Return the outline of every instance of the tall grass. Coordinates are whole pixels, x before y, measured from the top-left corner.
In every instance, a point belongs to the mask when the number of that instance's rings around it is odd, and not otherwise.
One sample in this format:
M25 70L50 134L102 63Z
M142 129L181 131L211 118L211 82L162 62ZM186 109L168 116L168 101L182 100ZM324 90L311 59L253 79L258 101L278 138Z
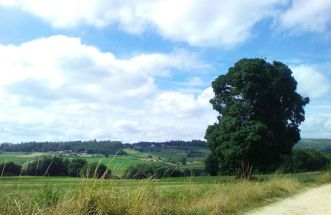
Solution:
M136 182L135 186L118 186L116 180L86 179L82 180L79 185L71 189L65 189L48 183L44 184L38 189L23 190L19 187L0 197L0 214L15 214L57 214L61 215L68 214L141 214L147 215L170 214L238 214L252 208L260 206L276 199L288 196L297 192L305 186L305 183L291 177L274 176L270 179L259 181L250 181L230 179L224 182L209 184L199 184L188 181L184 184L179 185L163 183L160 185L157 181L149 179L147 180ZM330 181L330 174L323 174L315 181ZM127 183L132 182L127 179Z

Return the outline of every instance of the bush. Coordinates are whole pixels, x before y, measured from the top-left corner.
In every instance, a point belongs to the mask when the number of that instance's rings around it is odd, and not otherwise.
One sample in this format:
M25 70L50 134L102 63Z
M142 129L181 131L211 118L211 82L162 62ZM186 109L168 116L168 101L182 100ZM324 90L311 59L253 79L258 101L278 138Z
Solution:
M199 169L186 169L180 170L176 167L167 167L154 164L138 164L136 165L132 165L126 170L125 174L125 178L132 179L141 179L152 178L156 179L164 177L168 177L193 176L199 176L203 174L203 170Z
M218 172L219 167L218 166L218 162L215 156L211 153L212 154L209 154L205 161L205 168L206 172L212 176L216 176Z
M86 164L80 171L80 175L84 177L91 178L110 178L111 176L111 170L105 165L100 163L94 162L96 163Z
M178 177L182 176L182 173L179 169L175 168L167 168L164 173L164 176L167 177Z
M19 176L21 173L21 169L22 169L21 165L18 165L13 162L7 162L9 163L4 163L0 164L0 176Z
M294 150L292 154L293 155L285 156L283 157L279 168L279 171L287 173L302 172L313 171L317 171L325 169L328 167L330 161L326 154L312 149L302 149L300 150Z
M156 165L150 164L139 164L135 165L132 165L126 170L125 175L126 178L136 179L140 179L153 178L159 178L163 177L165 169L164 167Z
M81 170L86 164L87 166L87 161L84 159L75 159L71 160L68 166L68 176L77 177L81 176L80 175Z
M44 175L51 176L66 176L67 174L67 164L68 162L61 157L43 157L39 160L33 161L34 162L28 164L27 171L26 170L27 175L40 176Z

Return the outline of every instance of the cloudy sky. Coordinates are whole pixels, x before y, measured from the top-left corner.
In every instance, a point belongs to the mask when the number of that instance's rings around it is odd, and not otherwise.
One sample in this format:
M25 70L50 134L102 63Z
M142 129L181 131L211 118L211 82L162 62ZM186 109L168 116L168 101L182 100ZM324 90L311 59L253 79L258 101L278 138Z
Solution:
M105 139L120 140L125 142L202 139L207 125L216 121L216 115L208 101L212 96L211 83L218 75L226 73L228 68L241 58L265 58L269 61L277 60L289 65L298 83L298 90L302 95L311 97L311 102L306 108L306 120L301 127L303 137L322 138L331 138L331 0L247 0L243 1L225 0L141 0L137 1L123 0L0 0L0 142L40 141Z

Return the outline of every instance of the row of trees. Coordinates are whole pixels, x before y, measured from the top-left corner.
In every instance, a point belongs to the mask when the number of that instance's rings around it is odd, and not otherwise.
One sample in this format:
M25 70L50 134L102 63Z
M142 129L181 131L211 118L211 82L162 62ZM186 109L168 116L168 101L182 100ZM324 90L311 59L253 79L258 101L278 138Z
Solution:
M277 167L276 171L284 173L296 173L313 171L317 171L326 170L329 166L331 162L331 156L327 153L311 149L299 149L293 151L291 155L286 155L282 156L278 166ZM214 176L221 174L225 174L228 172L224 172L222 168L219 168L218 161L216 157L212 154L210 154L205 161L205 170L209 175ZM256 172L258 170L253 170Z
M123 144L118 141L100 141L93 140L89 141L80 141L58 142L29 142L17 144L8 143L4 143L0 144L0 151L9 152L14 152L18 151L25 152L37 152L60 151L70 151L78 153L85 152L91 154L115 154L123 148Z
M26 169L22 170L22 166L11 162L3 164L0 164L0 174L3 176L16 176L20 175L41 176L69 176L73 177L102 178L110 178L112 174L111 170L104 165L99 163L94 163L88 164L85 159L73 159L71 160L60 157L45 157L31 162L27 165ZM203 171L200 169L186 169L180 170L176 167L162 166L154 164L137 164L129 167L124 174L124 178L133 179L158 178L167 177L194 176L199 176L203 174Z
M107 178L111 176L111 170L107 168L104 164L100 163L93 163L89 164L85 159L74 159L70 160L54 156L56 157L44 157L40 160L36 160L28 164L26 171L26 175L41 176L61 176L84 177L94 177L98 178L103 177Z
M41 157L43 158L28 163L27 167L23 170L21 165L16 164L11 162L0 164L0 172L1 176L16 176L20 175L41 176L69 176L76 177L101 178L99 177L107 178L111 177L111 170L103 164L99 163L94 163L88 164L85 159L73 159L71 160L60 157Z
M185 177L194 176L199 176L205 173L200 169L179 169L175 167L169 167L153 164L136 164L138 165L133 165L129 167L126 171L124 175L125 178L132 179L140 179L153 178L174 177L178 177L187 176Z
M0 176L17 176L22 174L22 166L14 163L15 162L7 162L9 163L4 163L0 164Z
M175 140L177 141L157 142L140 142L132 144L123 144L119 141L101 141L92 140L88 141L79 141L57 142L29 142L17 144L7 143L0 143L0 151L7 152L37 152L60 151L70 151L78 153L85 152L89 154L126 154L123 150L125 148L131 148L135 149L139 151L160 151L164 148L173 148L185 150L190 151L194 148L207 148L206 142L201 140L183 141Z

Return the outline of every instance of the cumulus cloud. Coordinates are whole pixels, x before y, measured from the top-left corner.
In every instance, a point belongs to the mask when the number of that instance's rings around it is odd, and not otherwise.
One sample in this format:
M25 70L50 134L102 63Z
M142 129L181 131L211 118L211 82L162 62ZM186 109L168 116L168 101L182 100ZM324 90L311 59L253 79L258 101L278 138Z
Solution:
M327 107L323 107L316 105L312 107L308 107L306 113L306 119L304 123L302 124L301 128L304 132L302 137L315 138L330 138L331 134L331 114L330 110L331 106L327 104Z
M1 86L10 86L11 92L18 94L27 94L31 93L36 96L44 96L46 99L55 98L53 99L71 96L77 99L82 99L86 98L111 101L118 98L129 99L132 97L146 96L156 90L154 82L154 77L167 75L171 69L177 69L184 70L189 68L202 66L194 59L194 56L180 50L172 53L166 54L157 53L153 54L141 54L128 59L121 59L117 58L110 52L104 53L92 46L87 46L81 43L79 39L62 36L53 36L48 38L39 39L16 46L0 46L0 57L2 73L5 73L0 81Z
M204 68L204 64L199 61L197 56L190 54L183 50L178 50L168 53L161 53L141 54L125 59L118 58L110 52L102 52L95 47L86 45L76 38L58 35L46 38L38 39L15 46L11 45L0 45L0 71L1 75L0 84L0 119L2 127L0 131L1 141L54 140L87 139L91 138L106 139L116 139L126 141L184 139L202 138L205 128L214 116L210 105L207 105L208 96L212 96L209 89L192 93L179 93L174 91L162 90L158 87L155 80L159 77L166 78L173 75L174 71L194 70ZM195 113L200 117L194 117Z
M278 11L278 7L284 5L287 0L248 0L244 1L218 0L212 0L207 3L202 0L184 0L180 1L172 0L143 0L139 1L115 0L96 0L92 1L86 0L57 1L47 0L30 1L28 0L0 0L0 4L10 7L15 7L33 14L41 18L55 27L68 28L84 24L100 27L116 24L125 31L132 33L140 33L150 30L155 30L165 38L175 41L183 41L192 45L205 46L232 46L245 41L250 38L252 29L256 23L264 19L272 16Z
M300 65L298 66L292 67L293 74L295 78L298 82L298 91L304 95L309 97L315 99L321 98L329 93L331 89L331 85L330 81L327 76L320 72L315 68L313 66L305 65Z
M290 8L280 15L279 20L280 24L282 28L287 29L298 32L306 31L317 32L325 32L331 23L331 0L292 0Z
M327 31L331 21L331 2L328 0L248 0L242 1L220 0L212 0L207 3L202 0L142 0L138 1L118 0L73 0L69 1L61 0L56 1L50 0L0 0L0 6L17 8L21 10L32 14L41 18L56 28L70 28L85 25L94 26L99 28L114 25L129 33L138 34L151 30L159 33L162 37L175 41L183 41L195 46L221 46L230 47L246 41L251 37L253 27L259 22L268 18L274 21L277 29L279 28L293 32L323 32Z

